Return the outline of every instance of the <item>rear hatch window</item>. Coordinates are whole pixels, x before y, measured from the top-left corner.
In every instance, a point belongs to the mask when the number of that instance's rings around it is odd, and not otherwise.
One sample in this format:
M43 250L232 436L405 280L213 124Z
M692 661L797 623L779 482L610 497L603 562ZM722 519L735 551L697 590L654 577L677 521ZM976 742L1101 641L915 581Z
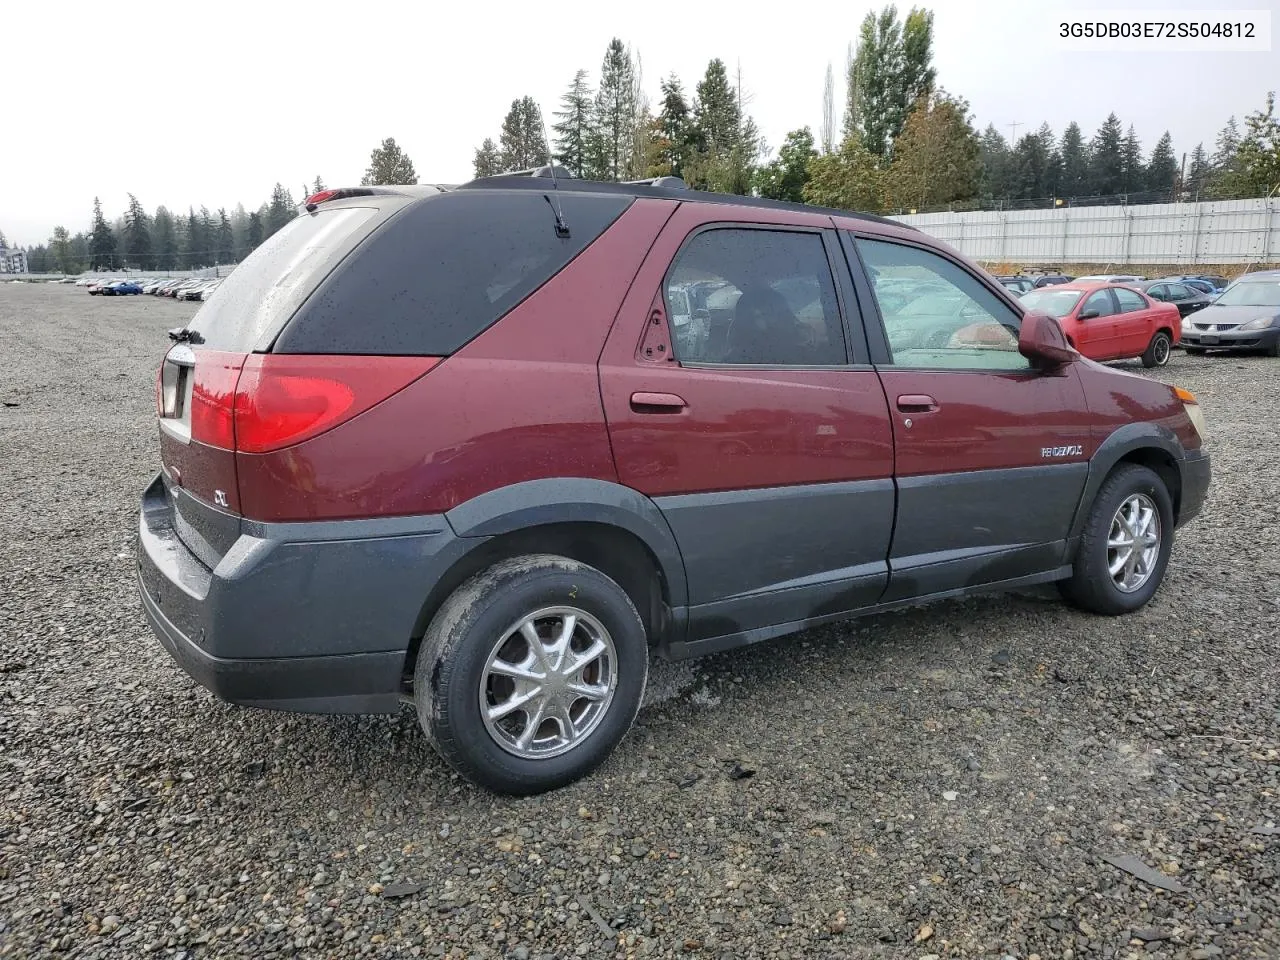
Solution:
M629 196L485 189L464 190L432 196L408 207L371 235L358 251L329 275L281 333L272 350L277 353L371 355L448 356L480 334L557 273L605 231L634 200ZM552 198L560 205L570 236L558 236Z
M192 341L210 349L247 353L267 348L273 338L328 272L386 216L382 210L372 206L341 206L297 216L258 247L218 285L217 290L189 323L188 329L199 336Z

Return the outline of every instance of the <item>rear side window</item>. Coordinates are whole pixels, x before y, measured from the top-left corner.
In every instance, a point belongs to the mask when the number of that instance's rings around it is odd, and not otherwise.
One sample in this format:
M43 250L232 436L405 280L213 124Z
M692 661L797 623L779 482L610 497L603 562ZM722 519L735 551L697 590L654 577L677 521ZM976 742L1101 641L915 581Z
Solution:
M629 197L561 193L557 196L570 231L568 239L556 236L554 208L540 191L462 190L431 197L406 208L369 237L319 288L279 336L273 351L281 353L360 354L448 356L485 330L564 267L613 223L633 200Z
M697 234L683 246L669 272L664 289L677 359L685 363L742 364L775 366L847 364L846 346L833 278L822 238L819 233L765 229L717 228Z
M221 284L188 325L188 329L200 335L202 344L211 349L246 353L259 348L283 326L316 286L322 276L370 230L380 211L370 207L346 207L296 217L255 249Z
M1147 304L1141 295L1127 288L1116 288L1114 292L1118 302L1121 313L1141 311L1147 309Z

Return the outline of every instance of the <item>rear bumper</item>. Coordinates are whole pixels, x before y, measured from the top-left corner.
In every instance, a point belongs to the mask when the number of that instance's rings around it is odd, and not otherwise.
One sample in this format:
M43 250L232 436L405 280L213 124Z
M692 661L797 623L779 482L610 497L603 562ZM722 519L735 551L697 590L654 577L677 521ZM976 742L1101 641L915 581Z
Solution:
M454 536L443 516L427 516L360 521L272 524L241 522L239 535L211 569L177 535L172 496L158 475L143 495L136 550L139 589L145 614L160 642L189 675L225 701L291 711L327 713L390 713L399 708L403 672L411 639L420 632L423 605L434 582L467 550L467 542Z
M1280 341L1280 328L1274 328L1241 332L1237 330L1216 332L1200 331L1191 331L1183 333L1181 346L1217 350L1252 350L1269 349Z
M1211 480L1211 461L1207 454L1200 452L1195 455L1189 455L1180 462L1181 487L1177 525L1180 527L1201 514Z

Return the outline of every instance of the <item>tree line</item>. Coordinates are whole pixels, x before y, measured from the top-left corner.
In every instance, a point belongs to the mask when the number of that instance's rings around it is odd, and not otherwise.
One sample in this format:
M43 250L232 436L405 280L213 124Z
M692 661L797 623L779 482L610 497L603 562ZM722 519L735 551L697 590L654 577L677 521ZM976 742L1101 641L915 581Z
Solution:
M822 118L817 137L808 126L790 131L775 153L768 148L749 114L741 74L714 57L691 89L674 73L660 80L655 102L645 92L640 54L616 37L608 43L595 81L586 69L576 70L547 126L537 101L526 95L513 100L496 133L475 148L472 167L477 178L556 162L576 177L612 181L679 175L690 187L873 212L990 208L1011 204L1122 197L1137 202L1264 196L1280 188L1280 125L1273 92L1240 125L1234 116L1223 126L1210 152L1202 142L1181 156L1166 130L1148 151L1113 112L1089 138L1075 121L1058 134L1046 123L1020 137L1006 138L993 123L978 133L968 101L940 86L933 62L933 12L913 6L904 17L891 5L866 15L844 65L844 96L837 98L834 66L828 63L822 97ZM91 230L72 235L60 225L48 243L27 249L30 270L74 272L90 268L188 269L237 262L295 214L291 193L278 183L269 200L252 212L190 207L185 215L160 207L149 215L131 194L125 216L110 224L95 199ZM416 184L414 164L392 137L373 149L362 184ZM302 194L324 188L318 177Z

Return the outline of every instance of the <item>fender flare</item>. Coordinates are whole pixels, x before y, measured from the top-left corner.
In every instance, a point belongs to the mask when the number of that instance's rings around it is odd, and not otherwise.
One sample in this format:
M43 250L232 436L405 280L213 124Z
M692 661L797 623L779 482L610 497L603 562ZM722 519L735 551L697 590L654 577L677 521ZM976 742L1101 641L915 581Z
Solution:
M493 537L537 526L562 523L596 523L621 529L637 537L655 557L669 592L669 605L676 608L687 606L687 583L683 560L669 524L655 503L645 495L620 484L590 478L552 478L521 482L482 494L449 510L445 517L457 536L473 538Z
M1102 484L1114 468L1124 457L1138 450L1153 450L1165 453L1177 464L1180 471L1187 454L1176 434L1169 427L1153 422L1137 422L1122 425L1113 431L1098 447L1089 461L1089 471L1071 527L1070 538L1075 539L1081 535L1084 522Z

